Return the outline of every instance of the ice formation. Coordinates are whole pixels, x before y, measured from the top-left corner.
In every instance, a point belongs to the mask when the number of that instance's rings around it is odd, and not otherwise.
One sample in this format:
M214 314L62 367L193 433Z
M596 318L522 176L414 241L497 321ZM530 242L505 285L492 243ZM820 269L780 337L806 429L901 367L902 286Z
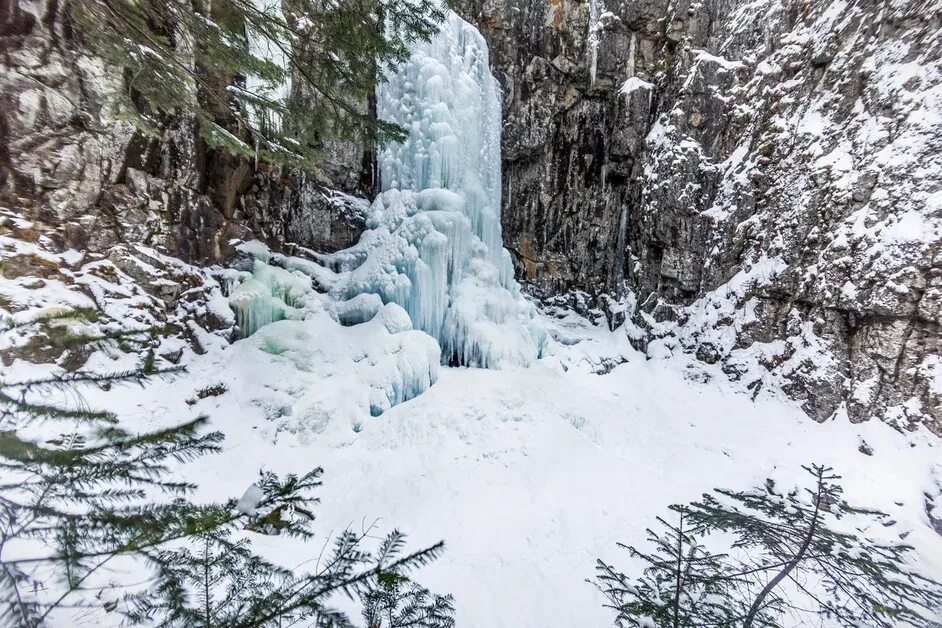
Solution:
M357 245L322 259L339 274L331 292L340 300L353 299L364 293L378 294L384 303L396 302L408 312L414 326L440 341L443 363L494 368L510 365L527 365L542 355L547 338L532 305L523 298L513 277L512 261L502 244L500 221L500 141L501 111L499 87L490 71L486 44L479 32L452 12L432 41L414 43L411 57L377 92L377 115L408 129L408 139L380 150L379 167L383 191L374 202L366 231Z
M252 270L232 271L229 301L242 336L249 339L239 351L263 351L291 361L296 369L333 381L325 390L344 390L343 397L374 415L419 394L435 382L440 363L494 368L529 364L543 355L547 336L534 307L523 296L514 278L511 258L502 245L500 221L500 103L498 86L490 72L485 41L474 28L452 13L432 42L415 43L410 61L377 90L377 114L409 130L407 141L381 149L379 163L383 190L371 206L366 229L357 244L339 253L319 256L316 262L274 254L256 241L238 247L253 256Z
M250 336L263 326L279 320L303 318L300 308L305 304L307 295L312 292L311 280L301 274L270 265L259 259L255 259L252 277L245 279L233 290L229 298L230 305L236 315L237 324L244 337Z
M261 243L254 241L238 245L240 250L253 256L252 271L229 271L231 283L229 302L241 334L248 341L238 344L238 352L259 351L289 361L295 370L311 374L318 380L331 380L331 386L323 388L323 396L313 393L308 396L320 400L324 414L364 411L374 416L425 391L437 380L442 349L433 337L414 329L408 313L395 303L383 303L379 295L364 293L340 302L314 289L314 282L330 281L331 271L307 260L272 253Z
M287 70L289 62L286 52L283 48L264 34L253 28L247 28L246 33L249 51L254 57L267 61ZM290 72L283 82L273 82L252 74L246 75L246 92L260 98L280 103L286 102L291 92ZM279 21L285 20L280 0L251 0L250 4L255 10L268 15ZM264 113L266 119L256 120L258 113L250 110L250 115L254 122L277 131L282 127L279 113L270 111Z

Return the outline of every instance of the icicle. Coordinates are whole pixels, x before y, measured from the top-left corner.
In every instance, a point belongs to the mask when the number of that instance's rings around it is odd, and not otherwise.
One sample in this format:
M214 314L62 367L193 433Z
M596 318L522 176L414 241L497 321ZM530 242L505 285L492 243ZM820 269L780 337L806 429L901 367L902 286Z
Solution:
M284 50L276 43L252 28L247 28L247 36L249 53L255 57L268 61L287 71L288 67L288 59ZM291 88L290 73L286 73L286 80L274 86L271 82L250 74L246 78L246 90L250 93L277 102L285 103L290 95ZM282 11L281 0L249 0L255 9L281 20L285 19ZM269 112L267 119L257 120L255 111L249 111L253 123L270 129L275 132L280 132L282 123L280 115L275 112Z
M247 279L240 284L229 298L229 303L235 314L238 327L243 338L251 335L262 327L275 321L284 319L287 311L287 305L272 296L270 288L261 282L254 279Z
M236 316L238 326L243 338L250 336L262 327L276 321L300 316L298 309L304 306L306 297L312 290L310 278L281 268L271 266L256 258L252 277L239 284L232 292L229 298L229 303Z
M590 88L595 86L597 71L598 49L600 44L601 26L600 19L603 7L600 0L589 0L588 6L589 12L587 39L587 49L589 54L588 67L590 82Z

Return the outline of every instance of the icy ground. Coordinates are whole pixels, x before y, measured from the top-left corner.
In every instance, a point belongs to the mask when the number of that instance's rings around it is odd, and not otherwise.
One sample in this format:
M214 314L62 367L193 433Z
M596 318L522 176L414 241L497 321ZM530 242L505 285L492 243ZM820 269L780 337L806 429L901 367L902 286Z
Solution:
M791 403L765 395L755 402L731 389L726 376L683 358L649 361L629 348L622 329L611 332L572 315L560 320L546 316L544 323L568 344L553 343L554 354L529 367L501 370L442 368L437 382L427 392L374 418L366 414L325 416L310 412L331 397L350 394L321 373L300 371L292 361L254 348L250 338L191 360L187 378L155 385L121 400L135 404L126 418L141 428L158 426L155 417L185 418L205 412L226 435L225 453L185 466L186 476L200 481L200 496L211 500L240 495L255 478L260 466L279 472L302 472L319 465L326 469L317 522L321 541L349 525L357 529L378 519L380 531L397 527L409 533L414 546L446 540L445 557L420 574L422 584L456 596L458 626L558 628L612 625L602 599L589 583L597 556L628 569L628 556L615 542L643 543L644 531L669 504L690 500L716 486L745 489L772 477L782 489L804 481L800 464L831 463L842 475L850 503L881 508L899 523L867 532L882 536L906 533L928 573L942 578L942 538L929 527L923 492L931 489L933 466L942 461L940 442L927 433L901 434L876 421L854 426L843 419L817 425ZM299 546L283 539L255 537L290 566L317 558L320 542ZM229 391L188 406L198 390L223 382ZM628 360L603 375L600 364ZM873 456L859 451L864 440Z
M408 329L396 305L381 308L372 322L346 327L310 299L305 306L308 318L271 323L250 338L227 343L235 319L223 294L225 282L144 247L114 249L112 259L49 253L46 238L26 242L28 223L7 215L11 235L0 235L0 251L13 271L25 259L44 276L0 276L0 316L21 322L74 307L98 308L100 330L147 327L164 320L186 330L189 340L168 337L156 350L159 366L172 357L188 368L187 374L139 388L87 389L81 392L89 406L113 409L130 429L142 431L206 414L212 428L225 432L224 452L180 467L181 475L199 484L198 499L218 501L241 495L263 468L282 473L325 467L315 541L307 544L246 532L257 545L288 566L314 561L329 537L347 526L359 528L378 520L377 534L396 527L410 534L412 548L445 539L445 556L417 575L422 585L455 595L460 627L563 628L612 625L600 595L584 580L593 576L596 556L630 570L628 558L615 542L644 543L644 529L670 504L690 500L716 486L745 490L771 477L782 490L804 480L800 464L831 463L843 476L849 502L887 511L897 524L867 532L887 539L900 534L915 547L922 571L942 580L942 538L931 529L924 496L942 493L942 443L926 431L903 434L877 421L852 426L844 417L819 425L767 386L754 401L715 367L699 363L682 353L651 361L630 348L624 327L612 331L559 309L539 313L552 338L546 356L531 366L495 370L439 367L429 360L436 382L421 394L372 417L369 395L403 370L397 362L404 341L408 356L432 338ZM138 364L142 356L105 345L87 357L83 369L112 373ZM55 367L15 359L3 366L2 377L17 380ZM61 617L56 626L109 625L119 618L103 613ZM22 345L29 340L14 329L0 332L0 353ZM103 584L141 582L141 574L115 570L104 573ZM148 291L180 292L169 313ZM211 270L223 281L232 271Z

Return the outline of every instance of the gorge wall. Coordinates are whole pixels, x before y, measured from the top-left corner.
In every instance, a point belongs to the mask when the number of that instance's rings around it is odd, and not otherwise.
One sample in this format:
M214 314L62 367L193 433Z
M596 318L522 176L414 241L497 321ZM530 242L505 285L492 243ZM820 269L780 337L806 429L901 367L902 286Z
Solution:
M166 120L162 138L148 138L110 113L115 93L125 88L120 72L85 51L67 16L64 5L54 0L21 0L0 6L0 201L43 223L62 247L105 251L118 241L156 246L187 261L204 264L225 261L232 253L231 240L258 237L275 245L289 241L320 250L337 250L356 242L363 225L367 202L347 195L367 196L375 191L374 160L357 142L336 143L324 148L329 157L318 175L307 175L284 168L271 168L209 149L201 139L192 118Z
M495 71L504 86L504 235L522 274L545 293L571 289L628 293L626 300L636 345L653 355L682 350L715 364L756 392L768 385L782 387L821 421L845 406L852 421L878 417L904 427L922 422L942 432L942 106L942 3L925 1L817 0L606 0L464 0L463 11L488 38Z
M577 290L615 296L604 301L615 323L624 315L633 343L653 357L683 351L716 365L753 392L781 387L820 421L845 408L852 421L877 417L902 427L924 424L942 434L942 4L936 0L699 0L459 0L459 10L488 39L493 69L503 88L503 234L520 276L545 296ZM145 140L108 114L108 96L121 86L114 71L82 52L56 1L23 0L0 7L0 193L3 203L44 223L61 248L108 250L116 241L145 243L195 263L224 262L232 252L231 242L251 236L331 252L353 244L364 226L365 198L377 190L371 156L354 143L330 147L331 160L318 178L228 158L202 146L190 120L170 121L163 141Z

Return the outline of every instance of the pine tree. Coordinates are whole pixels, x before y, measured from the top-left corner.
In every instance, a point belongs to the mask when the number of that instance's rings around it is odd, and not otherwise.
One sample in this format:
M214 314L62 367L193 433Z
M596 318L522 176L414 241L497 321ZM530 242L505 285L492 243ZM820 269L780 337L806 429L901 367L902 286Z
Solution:
M401 567L386 569L377 579L376 585L360 595L363 605L362 615L367 628L404 628L414 626L425 628L450 628L454 626L452 597L431 594L429 590L411 581L402 574Z
M40 626L58 610L87 608L127 614L128 620L171 626L276 626L284 618L314 618L317 626L349 626L351 622L331 605L338 594L368 598L394 575L412 586L405 574L441 555L443 544L403 555L403 535L394 531L373 556L363 547L368 535L346 532L337 539L331 559L313 571L299 573L267 561L253 551L252 535L275 534L312 539L311 524L321 470L284 478L265 472L244 498L217 504L195 504L185 497L195 485L174 480L172 466L218 451L223 435L206 431L205 417L153 432L134 435L121 427L114 413L88 408L81 398L84 389L146 383L150 378L179 376L181 368L158 369L152 352L146 351L138 369L112 373L56 369L50 374L26 380L0 380L0 625ZM95 578L106 566L130 560L156 575L148 586L117 590L105 600L95 598L101 587ZM111 342L138 343L141 332L122 332L98 337L34 335L37 342L72 348ZM431 601L444 620L410 624L432 628L449 625L450 602L437 596ZM417 600L410 587L401 589L401 601Z
M87 580L113 559L217 524L224 518L205 511L193 528L183 524L180 514L193 508L177 499L161 504L148 503L147 496L155 492L178 496L193 488L190 484L167 479L171 461L185 462L218 450L222 434L203 431L206 419L201 417L169 429L135 435L117 426L117 417L109 412L87 408L79 399L83 388L91 386L108 387L125 384L142 384L150 378L172 376L180 369L156 370L146 359L140 369L111 373L64 371L23 381L0 380L0 565L1 623L23 626L39 625L73 593L81 591ZM53 337L46 342L65 348L131 338L141 332L101 336ZM63 595L46 601L34 593L52 586L47 580L55 576ZM49 434L58 424L61 430L56 437Z
M394 125L377 119L361 103L370 100L377 84L395 66L408 58L409 42L432 37L445 15L439 0L346 0L339 2L308 0L71 0L66 7L84 46L123 72L125 90L114 104L118 114L153 135L169 117L180 114L194 115L203 139L211 148L221 148L235 155L314 169L325 142L358 135L370 143L402 139L405 131Z
M405 536L396 530L385 537L374 554L364 547L373 533L372 527L357 534L348 529L339 535L325 560L317 560L314 570L289 569L273 563L254 553L240 526L255 533L285 535L307 540L313 536L308 525L314 520L312 509L316 501L309 492L319 486L320 468L302 477L289 476L284 481L266 472L250 490L258 495L247 504L228 503L222 511L240 510L249 522L238 521L205 531L184 543L145 553L157 567L156 596L146 592L132 598L133 610L129 615L131 622L152 625L208 628L212 626L241 627L277 626L301 622L325 628L353 626L350 616L333 606L337 596L360 598L366 613L377 596L389 591L389 604L410 606L410 623L378 624L369 628L393 628L406 625L429 628L447 628L453 625L450 596L432 596L403 574L439 557L443 543L415 552L403 554ZM390 591L388 582L395 581L400 588Z
M846 530L852 522L859 529L872 524L891 525L885 513L851 506L843 500L839 479L828 466L805 467L815 481L811 489L778 494L772 482L748 492L717 489L691 505L671 507L682 516L680 527L665 525L672 534L665 539L649 531L656 548L652 554L630 551L648 565L641 580L634 582L599 560L597 584L605 591L618 615L615 624L639 626L780 626L783 614L816 616L844 626L925 626L942 605L942 585L918 573L907 561L913 547L901 542L883 542ZM694 548L707 541L733 538L728 553L713 555L691 551L692 560L683 559L682 547ZM679 598L696 607L693 612L672 601ZM702 614L715 607L724 609L713 617Z
M726 555L710 553L698 540L700 530L692 525L687 506L670 506L671 510L677 513L677 524L673 525L661 517L656 519L665 532L661 533L647 528L648 542L654 546L653 553L646 553L633 546L618 544L647 565L640 578L633 580L602 560L598 560L595 584L608 600L607 606L616 612L615 626L645 628L659 626L676 628L682 626L735 626L743 614L741 606L735 599L735 587L737 583Z

